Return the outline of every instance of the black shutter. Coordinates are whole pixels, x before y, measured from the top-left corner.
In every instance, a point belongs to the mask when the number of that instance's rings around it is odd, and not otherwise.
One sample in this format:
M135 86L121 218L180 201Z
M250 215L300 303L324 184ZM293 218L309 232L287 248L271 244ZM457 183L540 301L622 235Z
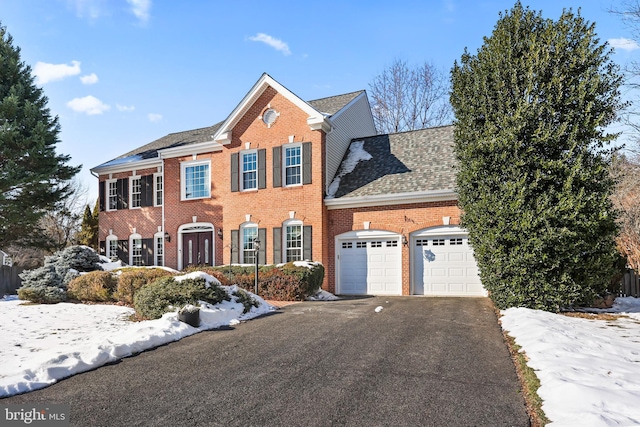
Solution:
M154 192L154 176L152 175L141 176L141 206L145 207L148 206L153 206Z
M281 154L281 147L273 147L273 187L282 187L282 174L281 165L282 161Z
M258 189L266 189L266 149L259 149L257 153L258 155Z
M100 241L99 244L99 254L105 256L106 256L106 241Z
M303 260L313 260L312 255L312 226L303 226Z
M128 209L128 191L129 189L128 178L117 179L117 185L116 183L117 191L117 210L124 209Z
M231 192L239 192L239 153L233 153L231 156Z
M103 181L99 183L99 211L105 211L105 205L106 207L105 198L105 189L106 183L107 182Z
M302 144L302 184L311 184L312 182L311 150L311 142L306 142Z
M126 264L129 264L128 240L118 240L117 243L117 255L118 259L119 259Z
M274 264L281 263L283 261L282 254L282 227L273 228L273 234L274 256Z
M148 239L142 239L142 261L143 265L149 266L154 265L154 258L153 254L154 244L154 238Z
M231 230L231 264L238 264L239 262L239 253L240 249L239 244L239 230L235 229L237 230Z
M258 251L258 263L262 265L266 264L266 249L267 245L266 236L266 228L259 228L258 231L258 238L260 242L260 247Z

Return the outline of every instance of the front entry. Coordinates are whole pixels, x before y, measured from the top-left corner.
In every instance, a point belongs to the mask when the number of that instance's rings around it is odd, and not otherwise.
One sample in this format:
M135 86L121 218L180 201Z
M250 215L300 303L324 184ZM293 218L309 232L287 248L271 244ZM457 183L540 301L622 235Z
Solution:
M212 231L206 231L202 232L183 233L182 237L182 264L183 268L190 265L213 265L213 235Z

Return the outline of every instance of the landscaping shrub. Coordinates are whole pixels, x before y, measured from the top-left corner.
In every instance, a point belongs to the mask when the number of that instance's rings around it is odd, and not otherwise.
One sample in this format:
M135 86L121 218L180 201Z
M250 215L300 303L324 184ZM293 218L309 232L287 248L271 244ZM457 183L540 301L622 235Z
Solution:
M224 286L229 286L230 284L229 280L228 269L227 270L227 275L220 267L204 266L190 266L182 270L182 273L186 273L185 274L196 271L200 271L210 275L214 277Z
M176 281L174 277L162 277L151 283L143 286L134 294L134 306L137 314L143 318L152 319L160 318L164 313L169 312L188 304L197 304L198 301L204 301L213 304L217 304L225 300L230 300L229 294L215 282L207 284L205 278L185 279L181 281Z
M20 287L17 292L19 299L36 303L53 304L66 301L67 297L67 292L62 288L54 286L50 286L39 284Z
M45 265L54 265L60 270L62 269L67 270L72 269L81 272L88 272L97 270L101 270L99 255L92 249L86 246L75 245L77 246L70 246L49 256L45 257Z
M239 288L231 294L236 298L236 302L241 303L244 307L243 314L249 313L252 307L259 307L260 303L252 297L249 293L242 289Z
M173 272L158 268L127 268L121 269L117 281L117 287L113 297L117 300L129 304L133 304L135 293L143 286L149 284L162 277L172 276Z
M110 272L102 271L93 271L77 277L70 282L67 288L67 294L69 298L84 301L104 302L112 299L112 295L117 285L117 280Z

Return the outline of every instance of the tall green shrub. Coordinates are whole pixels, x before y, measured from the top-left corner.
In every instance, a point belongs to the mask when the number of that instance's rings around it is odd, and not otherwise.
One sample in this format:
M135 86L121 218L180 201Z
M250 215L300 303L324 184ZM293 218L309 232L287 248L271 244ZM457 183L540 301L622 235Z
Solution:
M622 106L619 89L623 78L611 58L612 50L597 38L594 24L566 9L557 21L546 19L517 2L511 10L501 14L493 32L474 56L466 51L452 69L452 90L450 99L455 115L455 151L459 164L457 183L463 226L467 228L479 267L482 282L499 308L521 306L556 311L563 307L587 303L597 294L604 291L612 275L616 254L614 240L616 233L615 215L610 200L613 184L608 172L612 151L608 147L617 135L605 132Z

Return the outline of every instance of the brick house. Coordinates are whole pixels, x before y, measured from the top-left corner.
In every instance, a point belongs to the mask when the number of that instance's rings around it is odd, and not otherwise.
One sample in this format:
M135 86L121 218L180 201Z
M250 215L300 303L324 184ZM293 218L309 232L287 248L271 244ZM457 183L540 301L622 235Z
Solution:
M231 263L253 263L268 264L307 259L323 262L327 271L323 288L339 294L438 295L484 295L466 233L458 227L460 212L456 202L452 126L377 136L366 92L361 91L305 102L265 73L224 121L204 128L170 134L92 169L99 180L100 218L100 249L106 256L116 256L130 265L164 265L179 269L191 264L221 265Z

